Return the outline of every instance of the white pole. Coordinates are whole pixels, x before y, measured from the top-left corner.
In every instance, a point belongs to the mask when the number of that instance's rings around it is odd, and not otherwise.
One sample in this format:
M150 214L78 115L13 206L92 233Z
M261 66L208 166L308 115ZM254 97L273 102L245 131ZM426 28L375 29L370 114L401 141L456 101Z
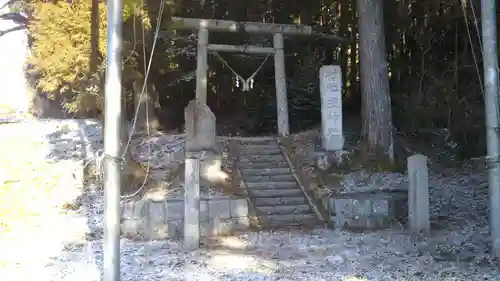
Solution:
M103 250L104 254L103 261L103 281L120 281L120 194L122 181L121 180L121 163L122 151L121 146L122 124L123 117L122 110L121 72L122 30L122 0L112 0L108 2L107 19L107 37L108 35L105 90L104 156L104 199L105 203L104 216L105 220Z
M482 38L483 46L485 94L485 99L487 138L487 153L489 161L488 165L488 169L490 204L490 227L492 243L492 254L496 257L500 257L500 165L499 161L500 153L499 127L498 86L498 68L496 14L496 1L492 0L482 0L481 3Z

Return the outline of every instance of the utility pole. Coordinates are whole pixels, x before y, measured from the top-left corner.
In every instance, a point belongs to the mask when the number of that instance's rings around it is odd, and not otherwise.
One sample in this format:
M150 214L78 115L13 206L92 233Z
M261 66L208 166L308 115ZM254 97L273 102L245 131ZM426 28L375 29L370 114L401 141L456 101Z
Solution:
M500 258L500 159L499 114L498 97L499 93L498 82L499 77L498 72L498 68L496 18L496 0L481 0L481 9L483 56L485 95L486 124L487 130L487 157L489 185L490 207L490 227L492 242L492 255Z
M122 0L108 0L107 21L107 58L106 67L105 100L104 157L104 187L105 207L104 214L105 218L104 235L103 281L120 281L120 203L121 179L122 152L121 148L122 122L121 60L122 42Z

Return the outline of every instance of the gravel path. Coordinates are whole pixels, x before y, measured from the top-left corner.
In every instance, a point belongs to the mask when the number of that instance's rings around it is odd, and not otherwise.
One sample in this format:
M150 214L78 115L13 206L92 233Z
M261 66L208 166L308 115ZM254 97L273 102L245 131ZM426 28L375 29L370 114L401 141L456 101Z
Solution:
M325 230L318 230L306 233L291 232L250 234L203 241L203 248L196 252L187 254L182 251L179 240L144 242L122 239L121 258L122 280L138 281L143 280L302 280L340 280L344 281L391 280L500 280L500 268L498 262L490 259L488 255L487 190L484 173L469 172L462 174L456 171L445 175L434 173L431 179L433 225L440 226L429 240L413 241L403 230L395 230L366 233L354 233ZM103 197L101 187L91 187L84 191L64 185L65 198L82 201L82 206L76 211L61 211L55 208L49 209L12 236L0 236L0 275L2 280L56 281L63 280L88 281L101 280L102 264ZM36 154L12 153L13 160L21 161L21 155L31 162L42 161L64 162L78 159L98 149L100 145L100 127L92 122L64 120L34 121L0 125L0 134L3 139L28 139L39 144ZM81 145L85 141L90 145Z

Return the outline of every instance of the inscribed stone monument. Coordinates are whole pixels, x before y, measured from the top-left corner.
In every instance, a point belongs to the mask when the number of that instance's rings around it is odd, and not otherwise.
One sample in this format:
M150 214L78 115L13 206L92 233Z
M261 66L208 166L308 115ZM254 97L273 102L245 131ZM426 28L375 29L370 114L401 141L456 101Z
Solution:
M321 116L322 114L322 148L327 151L340 151L343 149L344 141L343 134L342 111L342 75L340 66L336 65L326 65L321 67L320 72Z

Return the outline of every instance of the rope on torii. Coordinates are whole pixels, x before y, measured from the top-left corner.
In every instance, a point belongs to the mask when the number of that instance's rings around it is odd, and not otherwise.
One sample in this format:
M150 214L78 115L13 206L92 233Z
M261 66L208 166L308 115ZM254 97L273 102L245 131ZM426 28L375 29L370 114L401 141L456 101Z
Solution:
M257 69L251 76L246 79L244 78L240 75L229 65L227 61L223 59L221 55L216 51L212 51L227 68L235 75L236 83L236 87L240 87L240 81L242 84L242 92L249 91L254 88L253 87L254 83L254 79L257 74L267 61L270 56L273 52L269 52L266 57Z

